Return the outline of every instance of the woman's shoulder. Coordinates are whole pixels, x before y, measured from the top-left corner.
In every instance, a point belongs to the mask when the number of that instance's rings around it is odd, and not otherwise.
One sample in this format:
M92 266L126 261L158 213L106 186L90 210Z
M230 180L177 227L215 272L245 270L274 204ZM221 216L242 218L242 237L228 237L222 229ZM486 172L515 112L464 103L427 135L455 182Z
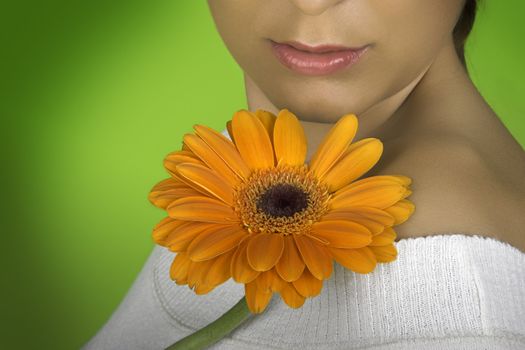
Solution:
M525 287L525 255L510 245L490 238L452 234L404 239L396 243L399 253L395 262L380 264L370 274L358 274L335 264L333 276L327 280L319 296L307 300L300 309L290 309L276 294L264 313L243 324L230 335L211 348L216 349L240 348L245 349L332 349L337 348L360 349L364 348L387 349L455 348L460 344L470 344L472 348L522 348L525 341L523 314L525 307L525 300L521 296ZM170 267L176 254L163 247L156 246L124 300L111 318L84 349L114 348L163 348L213 321L235 304L244 294L244 287L230 279L205 296L197 295L186 285L178 285L169 278Z
M493 342L512 341L510 334L520 335L509 348L518 348L517 343L523 345L523 321L519 315L525 310L525 301L519 297L525 287L525 255L510 245L490 238L450 234L406 239L395 243L399 252L397 260L387 264L379 264L371 274L361 274L349 271L336 263L332 277L326 281L320 295L307 301L303 308L293 309L286 306L277 295L271 301L266 312L260 315L252 322L246 323L233 333L227 344L223 341L217 348L237 347L247 349L276 348L330 349L337 348L390 348L409 349L440 345L444 348L454 348L453 340L462 344L474 335L479 348L493 348ZM174 253L164 252L157 266L157 293L167 313L180 322L196 329L217 317L242 295L242 287L230 280L204 298L196 295L187 287L170 283L167 273Z
M508 243L525 253L525 217L523 213L525 205L525 188L523 181L525 174L525 158L513 149L514 154L497 155L503 151L500 143L495 151L488 143L483 144L481 140L469 138L464 135L451 133L431 136L421 135L411 139L409 144L400 142L391 144L392 161L381 164L379 174L399 173L411 177L413 181L411 185L413 192L409 199L416 205L416 210L409 220L395 228L399 238L405 238L452 232L462 232L468 234L494 238ZM510 164L510 158L515 160Z

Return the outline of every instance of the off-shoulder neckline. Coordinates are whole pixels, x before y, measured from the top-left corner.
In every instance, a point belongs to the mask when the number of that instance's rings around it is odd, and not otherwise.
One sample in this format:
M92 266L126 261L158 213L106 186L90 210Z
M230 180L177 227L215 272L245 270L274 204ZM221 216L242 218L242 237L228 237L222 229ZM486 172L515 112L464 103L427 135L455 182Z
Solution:
M441 240L448 237L452 237L458 239L470 239L494 244L508 250L514 251L519 253L525 255L521 250L507 242L491 236L483 236L479 234L468 233L464 232L449 231L449 232L440 233L432 234L434 233L427 234L420 236L408 237L399 239L394 242L397 243L404 242L408 243L412 242L416 243L420 241L437 240Z

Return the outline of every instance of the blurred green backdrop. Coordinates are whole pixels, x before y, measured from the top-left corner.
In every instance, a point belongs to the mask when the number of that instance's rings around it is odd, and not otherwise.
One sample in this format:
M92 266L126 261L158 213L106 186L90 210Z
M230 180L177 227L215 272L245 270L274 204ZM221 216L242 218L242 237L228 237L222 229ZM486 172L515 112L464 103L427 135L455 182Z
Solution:
M179 149L182 135L196 123L205 123L221 131L234 110L246 107L241 71L228 53L216 31L205 1L110 2L98 1L85 2L57 0L29 1L0 5L1 46L0 57L2 153L3 157L2 264L4 279L1 290L1 349L78 349L100 328L120 302L152 249L151 229L165 214L147 201L147 194L154 184L167 176L162 167L162 159L170 151ZM519 0L483 2L467 48L467 58L472 78L483 95L521 144L525 144L525 113L523 56L525 49L521 14L525 13L525 3Z

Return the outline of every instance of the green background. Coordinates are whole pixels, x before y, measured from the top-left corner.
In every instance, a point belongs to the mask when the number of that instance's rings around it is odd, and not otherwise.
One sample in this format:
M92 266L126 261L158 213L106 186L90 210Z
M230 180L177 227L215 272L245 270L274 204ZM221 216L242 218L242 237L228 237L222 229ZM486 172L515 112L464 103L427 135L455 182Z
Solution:
M169 152L180 148L182 135L196 123L203 123L222 131L234 111L246 106L241 72L218 36L205 1L110 2L100 1L21 1L12 6L4 2L0 8L1 49L0 54L3 207L1 211L2 246L1 331L0 349L77 349L100 328L120 302L152 249L151 229L165 214L147 201L147 194L155 183L167 177L162 167L162 159ZM475 27L467 46L467 59L472 78L483 95L521 144L525 144L525 110L523 57L525 53L521 14L525 13L525 3L519 0L485 2L480 10Z

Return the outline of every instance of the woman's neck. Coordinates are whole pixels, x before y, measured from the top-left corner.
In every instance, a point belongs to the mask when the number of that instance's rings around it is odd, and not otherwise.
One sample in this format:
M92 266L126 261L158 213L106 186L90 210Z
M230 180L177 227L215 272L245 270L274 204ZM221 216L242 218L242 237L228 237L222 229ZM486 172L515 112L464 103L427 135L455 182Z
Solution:
M458 100L466 101L465 95L481 98L468 76L455 52L452 40L448 45L444 46L432 63L427 66L420 74L402 89L393 95L371 106L364 112L357 116L359 120L359 125L355 140L370 137L375 137L385 141L415 132L421 132L425 129L432 127L433 132L437 128L456 128L459 121L452 119L447 120L447 113L437 113L440 108L442 110L451 104L456 105ZM245 74L245 84L248 106L249 110L264 109L277 114L279 110L265 95L249 76ZM309 121L301 120L301 116L297 115L305 130L310 150L315 150L324 136L334 124L332 123Z

